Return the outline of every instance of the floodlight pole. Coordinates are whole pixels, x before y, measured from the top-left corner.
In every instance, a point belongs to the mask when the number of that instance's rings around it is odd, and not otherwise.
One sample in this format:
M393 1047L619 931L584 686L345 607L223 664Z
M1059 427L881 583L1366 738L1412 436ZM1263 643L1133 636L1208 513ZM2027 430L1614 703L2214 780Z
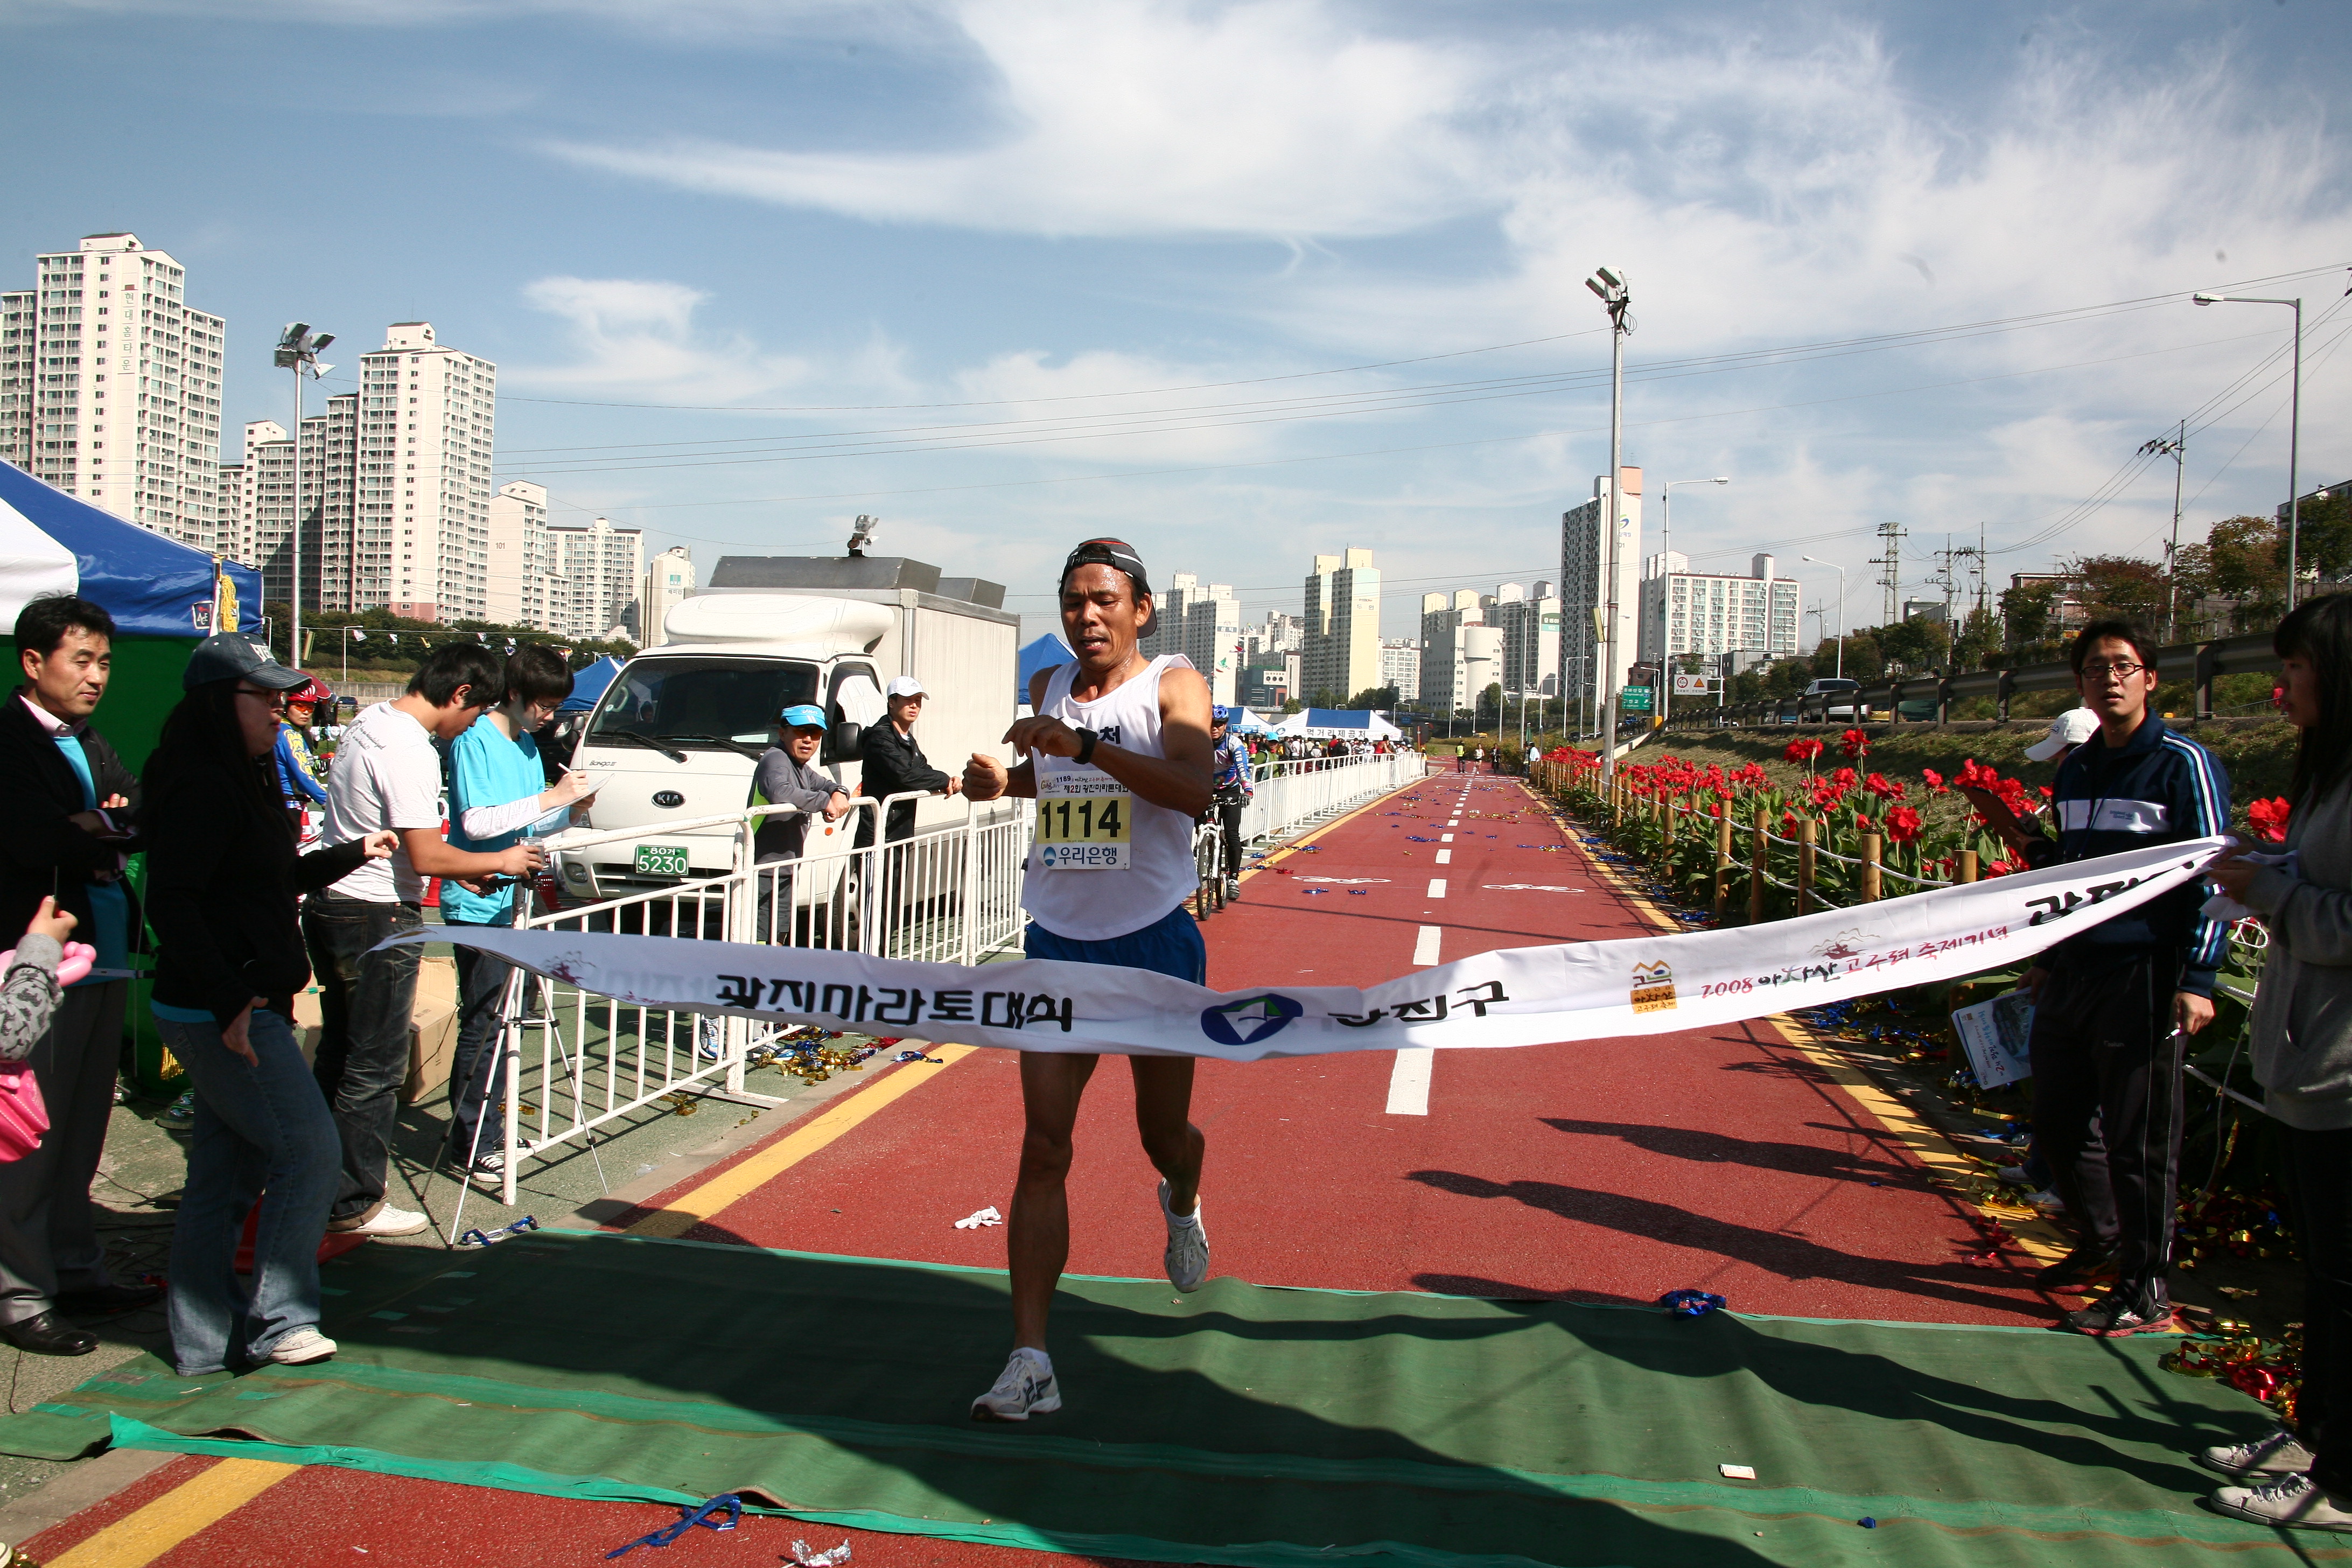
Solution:
M1627 318L1631 292L1622 277L1602 267L1585 284L1601 300L1612 322L1612 380L1610 466L1607 479L1606 507L1598 519L1607 529L1604 556L1605 589L1601 596L1605 607L1601 643L1603 664L1596 687L1602 738L1604 785L1613 785L1616 768L1616 700L1619 676L1617 653L1619 539L1623 524L1622 468L1622 342L1631 329Z

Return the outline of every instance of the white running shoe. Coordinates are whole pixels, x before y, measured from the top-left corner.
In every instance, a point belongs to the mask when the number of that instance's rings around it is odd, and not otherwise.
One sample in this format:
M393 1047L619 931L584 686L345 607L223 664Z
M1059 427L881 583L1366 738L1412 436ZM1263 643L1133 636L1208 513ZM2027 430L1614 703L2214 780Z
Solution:
M339 1228L330 1226L337 1234L390 1237L417 1234L425 1230L428 1224L427 1216L418 1212L402 1210L386 1203L364 1222Z
M2266 1525L2352 1532L2352 1511L2338 1506L2326 1492L2305 1475L2294 1473L2257 1487L2225 1487L2213 1493L2209 1505L2217 1512Z
M2266 1435L2242 1444L2208 1447L2195 1458L2201 1466L2236 1479L2254 1476L2273 1476L2306 1473L2316 1458L2292 1432L2282 1426Z
M1202 1201L1196 1196L1194 1214L1181 1220L1169 1206L1170 1186L1164 1179L1159 1184L1158 1199L1167 1224L1168 1238L1163 1258L1168 1279L1179 1291L1189 1293L1198 1289L1207 1277L1210 1257Z
M1049 1365L1044 1367L1031 1356L1016 1350L1010 1357L1005 1369L991 1390L974 1401L970 1415L975 1421L1024 1421L1034 1415L1050 1414L1062 1408L1056 1382Z
M296 1328L281 1337L270 1350L269 1358L275 1363L292 1366L306 1365L331 1359L338 1351L338 1344L313 1327L304 1326Z

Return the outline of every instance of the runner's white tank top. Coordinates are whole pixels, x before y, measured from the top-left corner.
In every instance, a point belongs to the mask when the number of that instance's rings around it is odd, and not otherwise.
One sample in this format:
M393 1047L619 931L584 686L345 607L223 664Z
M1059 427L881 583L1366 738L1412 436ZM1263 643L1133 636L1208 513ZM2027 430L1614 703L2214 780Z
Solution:
M1129 867L1119 870L1049 870L1042 868L1034 849L1025 870L1024 905L1040 925L1068 941L1104 941L1139 931L1164 918L1196 890L1198 873L1192 847L1193 822L1183 814L1135 798L1131 814ZM1070 695L1076 665L1059 666L1050 675L1037 713L1097 731L1104 742L1148 757L1163 757L1159 695L1160 678L1169 668L1194 668L1180 654L1156 657L1144 671L1093 702L1077 702ZM1038 755L1034 759L1039 777L1066 773L1102 773L1091 764L1081 770L1069 759Z

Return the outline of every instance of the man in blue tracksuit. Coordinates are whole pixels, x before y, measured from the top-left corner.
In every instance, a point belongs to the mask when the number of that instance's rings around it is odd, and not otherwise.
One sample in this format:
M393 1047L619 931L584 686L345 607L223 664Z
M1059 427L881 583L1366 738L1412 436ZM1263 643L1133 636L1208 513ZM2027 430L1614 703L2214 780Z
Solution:
M2054 1293L2081 1293L2113 1279L2106 1296L2067 1315L2066 1327L2108 1338L2175 1327L2167 1287L2182 1125L2181 1078L2186 1039L2212 1020L2215 976L2223 956L2226 928L2200 912L2208 889L2197 882L2079 931L2043 954L2021 984L2037 996L2032 1038L2035 1146L2052 1163L2059 1192L2082 1229L2069 1258L2042 1271L2037 1283ZM2158 680L2155 641L2126 621L2098 621L2082 630L2070 653L2084 706L2097 716L2100 729L2060 765L2052 805L2059 837L2053 851L2032 857L2042 864L2078 861L2134 848L2217 835L2227 827L2230 796L2225 771L2210 753L2147 711Z

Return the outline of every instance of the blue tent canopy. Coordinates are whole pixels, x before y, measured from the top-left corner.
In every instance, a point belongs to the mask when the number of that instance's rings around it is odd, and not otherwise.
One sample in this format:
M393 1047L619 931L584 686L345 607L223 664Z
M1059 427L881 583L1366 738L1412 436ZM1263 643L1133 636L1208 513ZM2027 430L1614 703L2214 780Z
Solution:
M62 491L5 462L0 462L0 612L10 623L27 600L47 593L74 592L104 606L125 636L199 637L209 634L215 593L214 557L131 523ZM223 567L236 591L239 630L259 632L261 626L261 574L252 567L226 563Z
M1016 687L1013 700L1017 705L1028 702L1032 678L1039 670L1076 662L1075 652L1057 636L1050 633L1041 637L1019 650L1017 657Z
M572 692L559 706L558 712L584 711L593 706L607 689L621 668L624 661L616 656L607 655L574 673Z

